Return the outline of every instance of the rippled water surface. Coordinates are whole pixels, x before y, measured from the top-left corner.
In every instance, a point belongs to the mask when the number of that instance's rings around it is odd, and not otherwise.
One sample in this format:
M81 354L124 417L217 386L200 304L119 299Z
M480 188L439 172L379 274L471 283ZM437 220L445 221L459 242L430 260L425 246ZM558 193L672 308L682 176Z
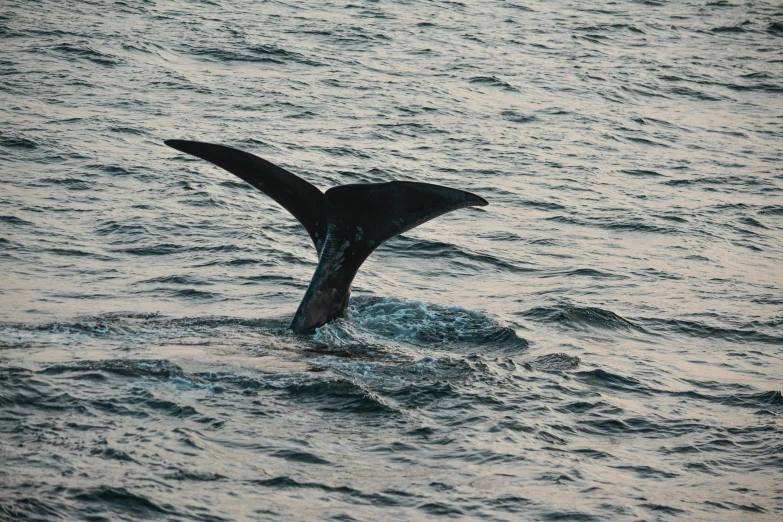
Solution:
M437 517L504 520L777 520L783 515L783 40L783 8L776 1L440 1L268 2L163 0L103 2L4 0L0 19L0 519L75 520L433 519ZM491 205L453 212L390 241L369 258L356 280L348 317L301 337L286 329L315 267L316 254L303 228L277 204L226 172L162 145L169 137L218 142L253 152L324 188L346 183L415 180L461 188L482 195Z

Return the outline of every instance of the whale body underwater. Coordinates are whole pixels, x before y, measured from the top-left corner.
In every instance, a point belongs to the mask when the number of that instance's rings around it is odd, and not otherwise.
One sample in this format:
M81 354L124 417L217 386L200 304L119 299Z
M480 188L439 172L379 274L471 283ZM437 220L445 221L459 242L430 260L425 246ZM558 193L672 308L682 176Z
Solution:
M395 181L383 183L340 185L323 192L307 181L253 154L222 145L182 140L166 140L166 145L210 162L230 172L269 196L288 211L304 226L315 246L319 261L308 288L295 314L290 327L295 333L311 333L317 328L344 315L347 308L352 282L361 265L376 248L386 241L440 215L469 206L485 206L489 203L480 196L460 190L427 183Z

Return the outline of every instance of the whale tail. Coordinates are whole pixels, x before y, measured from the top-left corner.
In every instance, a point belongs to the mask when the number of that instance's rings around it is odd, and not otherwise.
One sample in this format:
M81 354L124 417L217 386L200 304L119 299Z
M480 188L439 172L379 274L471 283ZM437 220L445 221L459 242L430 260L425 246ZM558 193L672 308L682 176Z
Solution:
M389 239L447 212L470 206L486 206L488 202L477 195L464 191L426 183L393 181L386 183L345 185L331 188L324 193L305 180L255 155L225 146L193 141L167 140L166 145L208 161L234 174L266 194L286 209L304 226L311 238L319 255L319 263L306 293L292 321L291 328L298 333L311 332L316 328L343 315L347 306L351 284L360 266L376 248Z

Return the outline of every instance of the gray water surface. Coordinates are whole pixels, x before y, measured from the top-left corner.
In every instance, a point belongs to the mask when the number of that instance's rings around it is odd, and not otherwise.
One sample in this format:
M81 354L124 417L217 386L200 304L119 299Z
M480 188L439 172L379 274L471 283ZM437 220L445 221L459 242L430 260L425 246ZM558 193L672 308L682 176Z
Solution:
M454 518L500 520L779 520L783 513L783 12L778 2L396 1L312 2L4 0L0 16L0 520L370 520ZM162 145L170 137L216 142L250 151L303 177L323 190L339 184L404 180L435 183L476 192L491 204L450 213L390 241L371 256L355 280L349 315L309 336L295 336L287 328L317 262L306 231L276 203L228 173Z

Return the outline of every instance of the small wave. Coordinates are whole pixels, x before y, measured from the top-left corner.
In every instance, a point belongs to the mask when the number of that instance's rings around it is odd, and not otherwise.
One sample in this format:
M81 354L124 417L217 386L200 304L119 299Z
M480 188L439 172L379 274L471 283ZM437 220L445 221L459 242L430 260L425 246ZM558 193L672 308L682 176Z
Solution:
M137 386L133 388L131 393L133 397L129 399L112 399L92 401L92 404L98 406L102 411L123 415L129 415L145 417L149 414L150 410L155 410L161 412L170 417L180 418L187 417L193 417L198 422L206 424L214 421L215 419L203 416L200 412L191 406L186 405L182 406L173 401L161 399L156 397L148 390ZM138 407L135 411L127 409L126 405Z
M229 180L219 183L220 186L227 187L231 189L247 190L252 192L256 190L253 186L248 183L242 182L238 182Z
M319 117L319 114L312 111L306 110L299 113L286 116L286 118L295 119L315 119Z
M38 148L39 144L30 139L5 132L0 132L0 146L4 147L30 150Z
M737 343L754 342L783 345L783 336L763 333L755 330L734 329L712 326L701 322L673 319L639 318L638 320L649 327L666 332L673 332L693 337L718 339Z
M531 370L547 372L557 372L576 369L581 363L579 357L572 356L562 353L553 353L540 356L525 363L525 367Z
M583 31L593 32L598 31L616 31L629 30L633 32L644 33L636 27L632 25L625 24L619 23L599 23L601 24L592 25L585 27L580 27L576 30Z
M164 478L180 481L189 481L206 482L222 480L227 478L223 475L208 472L190 471L180 469L173 473L164 476Z
M762 514L767 513L767 510L762 507L755 504L739 504L725 500L721 502L714 502L708 501L704 503L721 509L728 510L732 509L737 510L748 513L753 513Z
M217 260L208 262L200 266L212 266L217 265L234 266L257 265L271 266L269 260L259 259L238 258L230 260L222 261Z
M84 361L48 366L40 372L46 375L59 375L74 372L101 372L126 377L138 378L143 377L152 377L166 379L173 377L181 377L186 375L180 367L166 360L157 360L151 359L137 360L116 359L112 360Z
M744 85L729 83L724 84L724 86L732 90L739 91L752 91L757 90L776 93L783 92L783 86L769 83L760 83L748 85Z
M97 414L146 419L153 410L174 418L186 417L201 424L213 422L213 418L203 415L193 407L158 398L139 383L135 382L126 397L115 397L98 395L87 400L61 390L75 388L62 382L41 379L44 377L63 377L80 382L78 388L94 384L105 390L107 381L101 373L109 373L136 381L143 376L148 383L150 377L160 381L160 376L153 369L169 371L158 361L153 364L148 361L99 361L90 363L51 366L35 374L29 371L11 373L7 370L0 370L0 379L4 382L0 397L0 405L21 407L27 409L33 408L44 411L66 410L93 417ZM131 456L119 450L108 446L94 449L93 453L112 460L133 460Z
M250 53L242 53L225 49L209 48L200 48L190 50L190 54L220 62L234 62L238 61L243 62L266 63L285 64L285 61L275 57L274 54L268 55L261 53L257 55Z
M252 480L253 487L258 486L266 488L282 490L297 489L313 489L320 490L327 493L343 495L351 499L355 499L350 502L356 502L367 503L376 506L396 506L401 503L394 495L379 493L366 493L348 486L331 486L325 483L313 482L300 482L288 476L280 476L269 479ZM348 520L353 520L353 517L339 517L337 518Z
M767 32L776 36L783 37L783 23L779 22L772 22L766 29Z
M691 98L699 100L710 101L720 101L724 98L688 87L679 85L668 89L667 88L667 92L674 94Z
M238 50L234 50L214 48L199 48L191 49L190 53L196 56L200 56L221 62L227 62L238 61L243 62L285 64L289 61L301 63L306 65L317 66L324 65L319 62L310 59L301 54L289 51L269 45L254 45Z
M39 182L55 185L60 185L64 186L69 190L93 190L94 188L90 182L76 178L43 178Z
M763 72L756 72L744 74L740 75L741 78L756 79L769 79L774 77L770 74L771 73L761 71Z
M515 91L519 90L515 87L514 87L508 83L494 76L477 76L469 79L469 82L475 84L480 84L503 88L504 90Z
M634 176L649 177L662 177L663 175L655 171L647 170L621 170L620 172Z
M32 371L26 369L10 367L12 368L0 368L0 381L2 385L0 389L0 408L20 408L24 409L37 408L47 411L70 410L84 412L84 408L80 405L78 400L68 393L52 387L46 382L36 378Z
M142 129L124 126L114 126L107 129L111 132L141 136L149 135L148 131Z
M51 49L70 56L85 59L97 64L105 66L115 66L124 62L121 58L104 52L99 51L85 44L80 44L64 43L55 46Z
M241 327L259 329L267 329L277 331L283 326L287 326L286 321L263 319L251 319L238 317L216 316L207 316L205 317L188 317L172 319L161 319L159 320L154 317L149 321L149 324L159 324L165 327L185 327L202 328L208 330L218 327Z
M331 464L329 461L308 452L289 450L279 450L272 453L271 456L283 459L291 462L308 464L325 465Z
M27 226L34 225L34 223L25 220L14 216L7 215L5 216L0 216L0 222L10 225L21 226Z
M328 154L340 157L341 156L351 156L361 158L369 159L371 156L364 152L363 151L346 146L341 146L337 147L324 147L320 149Z
M481 266L488 265L495 268L501 268L513 272L526 272L537 271L537 269L520 266L515 263L505 260L496 255L492 255L460 248L450 243L432 240L415 240L402 234L389 246L395 249L398 256L402 257L415 256L418 260L427 257L434 257L452 259L466 259L472 261Z
M107 221L100 224L100 227L96 229L96 233L103 236L107 236L117 234L135 236L145 236L149 234L149 229L143 225L137 224L130 224L123 222L111 221Z
M101 449L96 447L91 453L95 455L99 455L103 458L109 460L116 460L128 462L137 462L129 454L123 451L108 447Z
M165 243L167 244L162 244L137 247L122 249L121 252L139 256L156 256L169 255L183 250L185 248L179 245Z
M577 372L570 374L589 385L604 388L639 393L643 393L650 396L652 390L633 377L626 377L603 370L599 368L594 370Z
M707 386L705 383L695 383L701 388L718 391L723 391L723 393L706 393L694 390L684 391L668 391L662 392L674 397L710 402L711 403L744 408L757 409L759 414L778 414L783 413L783 396L780 391L776 391L741 393L734 391L725 394L727 388L732 387L719 384L715 384Z
M175 298L192 299L215 300L221 298L221 294L217 293L193 289L177 289L161 288L162 291Z
M73 257L88 257L98 259L106 260L110 260L113 258L92 252L90 252L75 249L52 248L45 250L49 253L60 256Z
M545 210L564 210L567 208L565 206L560 204L549 201L523 200L519 200L519 204L520 204L534 208L537 208Z
M681 475L678 473L665 471L656 469L649 466L640 465L638 466L609 466L615 469L632 472L641 478L651 478L662 479L675 478Z
M106 486L102 486L85 490L79 489L72 490L71 498L77 501L89 504L96 504L110 512L128 513L135 517L156 518L164 515L175 516L179 515L177 512L159 505L143 495L133 493L121 487L117 488Z
M181 204L193 207L202 208L218 208L223 209L231 207L229 202L212 196L204 192L197 192L192 194L192 197L177 201Z
M282 389L286 391L289 396L296 400L314 404L319 409L324 411L339 412L349 411L354 413L380 415L391 415L399 413L397 409L392 406L373 392L366 389L356 381L340 378L303 382L293 382L286 385Z
M670 215L664 214L662 215L656 215L655 217L666 220L671 221L678 223L687 223L688 219L685 218L677 215Z
M675 228L649 224L642 222L640 219L635 222L611 222L598 225L602 228L612 230L616 230L636 232L645 232L650 233L669 234L678 233L678 230Z
M600 218L587 221L583 221L570 216L561 215L545 218L546 220L570 225L583 226L593 226L604 229L616 231L639 232L665 234L671 234L678 233L677 229L670 227L665 227L644 222L641 218L635 218L629 217L624 221L609 220Z
M205 281L193 276L181 275L173 275L171 276L162 276L138 282L141 283L165 283L179 285L209 285L212 283Z
M751 21L746 21L739 24L731 26L721 26L710 29L710 32L715 33L733 33L738 34L748 32L744 27L751 24Z
M133 174L133 170L121 166L115 165L96 164L87 165L87 168L99 170L105 173L113 175L120 175L124 176Z
M590 328L596 328L614 330L636 331L645 332L643 328L611 311L593 307L577 307L565 305L550 307L537 307L520 314L523 317L542 322L559 324L569 328L579 329Z
M670 145L652 140L644 138L629 136L625 138L630 141L644 145L669 148Z
M519 10L525 12L535 12L535 10L527 6L520 4L505 2L504 1L503 7L508 8Z
M406 122L402 123L387 123L379 123L378 126L389 130L394 133L399 135L418 138L423 134L448 134L448 131L437 127L428 123Z
M501 116L506 120L511 121L517 123L528 123L538 120L534 115L526 115L515 112L516 111L506 110L501 113Z
M783 215L783 205L769 205L761 208L758 213L764 215Z
M764 229L768 229L769 228L757 220L751 217L744 217L739 219L740 222L744 224L758 228Z
M731 405L756 408L773 408L780 412L783 408L783 394L779 391L764 392L748 394L733 394L727 397L721 399L721 403Z
M663 184L671 186L694 185L702 184L713 185L723 185L735 187L762 186L769 185L768 181L759 179L753 176L716 176L714 177L709 177L685 179L677 179L666 181Z
M571 270L551 273L543 275L542 277L557 277L561 276L568 277L589 277L597 279L615 279L619 280L628 279L628 276L587 268L582 268Z

